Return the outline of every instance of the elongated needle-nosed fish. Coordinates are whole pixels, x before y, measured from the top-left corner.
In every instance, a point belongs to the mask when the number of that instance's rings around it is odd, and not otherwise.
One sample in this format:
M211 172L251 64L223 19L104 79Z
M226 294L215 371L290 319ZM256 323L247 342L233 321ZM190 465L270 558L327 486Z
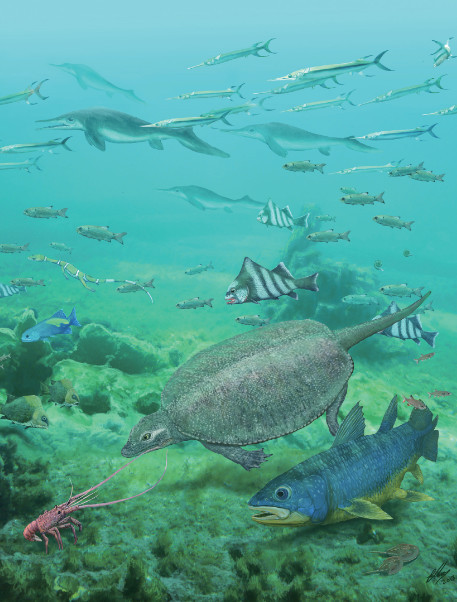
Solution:
M241 95L240 90L245 84L243 83L238 86L234 85L224 90L214 90L194 91L189 93L185 93L177 96L168 98L169 99L179 99L202 98L228 98L231 100L233 95L236 94L242 98L245 98Z
M24 90L20 92L14 93L6 96L0 97L0 105L8 104L16 102L24 101L28 104L38 104L29 102L30 97L34 94L43 100L45 100L50 97L46 96L42 96L40 92L41 85L49 79L45 79L39 82L33 82L29 87Z
M16 144L0 147L0 153L11 154L28 153L35 152L40 149L50 149L51 153L53 148L60 146L64 148L69 151L73 150L66 145L71 136L70 136L63 139L59 138L47 141L48 142Z
M166 189L157 189L162 191L171 193L181 197L195 207L201 210L214 209L222 209L228 212L232 212L233 208L238 206L242 206L250 208L255 208L262 207L263 203L253 200L247 195L238 199L232 199L221 195L211 190L198 186L190 185L188 186L177 186Z
M438 78L429 78L424 83L389 91L386 93L378 96L366 102L360 104L357 106L361 106L372 103L377 103L389 101L413 94L417 94L421 92L434 93L440 93L437 91L433 91L429 88L435 86L441 90L446 89L441 86L441 79L445 76L443 75Z
M209 114L205 116L201 116L178 118L173 118L142 126L143 128L164 127L178 128L209 125L219 120L228 125L231 125L226 118L230 111L228 110L223 113L218 115L213 115Z
M453 115L457 114L457 105L453 105L449 107L444 109L439 110L435 112L423 114L421 115L438 115L442 116L447 115Z
M327 76L322 76L322 77L310 79L311 80L303 79L293 80L279 87L267 91L255 92L256 95L277 95L295 92L308 88L313 88L317 86L320 86L327 89L331 88L326 84L329 79L333 80L335 84L342 85L334 75L333 77Z
M341 175L358 172L382 172L386 171L391 170L397 166L401 161L394 162L394 161L384 165L366 166L356 166L349 168L344 169L336 172L330 172L329 176L337 174Z
M316 134L284 123L276 122L262 124L255 124L237 129L232 129L218 130L228 133L256 139L264 143L276 154L282 157L287 156L288 151L301 151L313 149L318 149L323 155L330 155L330 146L341 145L349 149L364 152L375 152L378 150L361 143L352 136L344 138L332 137Z
M431 55L436 55L435 60L434 67L438 67L445 61L450 58L457 58L456 55L452 55L449 42L454 37L450 37L444 44L436 40L431 40L439 46Z
M331 107L335 107L344 109L344 104L348 103L353 106L358 106L349 99L355 90L351 90L351 91L342 96L336 97L338 98L328 100L311 102L296 106L290 109L281 112L299 112L320 109Z
M324 76L328 77L332 77L347 73L359 73L371 66L376 66L381 69L388 71L393 71L381 63L381 59L387 51L387 49L379 54L373 60L369 60L372 55L369 55L357 60L345 63L319 66L300 69L283 76L269 81L277 81L294 79L320 77Z
M63 63L61 64L50 64L74 76L81 88L85 90L90 88L104 92L109 96L116 94L120 94L129 99L144 103L145 102L136 95L133 90L120 88L107 80L89 66L82 64Z
M437 125L436 123L430 126L422 126L411 129L397 130L375 132L362 136L356 137L357 139L366 140L372 140L379 141L399 139L410 138L418 139L422 134L428 133L435 138L440 138L433 132L433 128Z
M242 49L220 54L216 56L206 60L199 64L187 68L192 69L202 66L212 66L241 58L245 58L252 55L260 58L264 58L268 55L262 55L258 53L262 50L271 54L277 54L269 49L269 44L276 38L272 38L263 43L261 42L256 43L248 48Z
M390 402L377 433L368 436L364 434L365 424L362 408L359 402L354 406L341 424L330 449L313 456L272 480L250 499L249 508L256 511L253 520L259 524L282 526L296 526L337 523L359 517L370 520L384 520L393 518L380 507L389 500L394 499L412 502L432 500L427 494L400 488L405 475L409 471L421 485L424 479L418 461L421 456L435 463L437 458L439 431L435 430L438 419L429 409L413 409L408 422L393 429L397 416L397 395Z
M70 112L51 119L37 120L41 122L56 122L42 129L83 130L88 143L101 151L106 151L106 142L119 143L135 143L146 142L154 149L163 150L162 139L175 139L181 144L192 151L225 158L230 157L227 153L208 144L198 137L190 127L184 128L142 128L151 123L125 113L102 107L100 108L93 108Z
M241 113L245 113L249 115L254 115L257 113L251 113L251 110L254 109L259 108L265 111L274 111L274 109L269 109L264 107L264 102L269 99L265 98L260 99L256 98L239 105L231 107L225 107L211 110L205 113L201 114L202 117L215 116L223 115L227 113L231 115Z
M0 170L13 170L15 169L20 170L24 170L30 173L30 168L33 167L40 171L42 169L37 165L38 160L43 156L39 155L33 159L28 159L24 161L20 162L0 163Z

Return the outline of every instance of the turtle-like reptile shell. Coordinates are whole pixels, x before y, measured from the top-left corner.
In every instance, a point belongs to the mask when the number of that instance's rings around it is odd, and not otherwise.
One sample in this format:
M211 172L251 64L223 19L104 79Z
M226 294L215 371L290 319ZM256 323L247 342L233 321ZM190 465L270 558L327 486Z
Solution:
M352 359L331 330L319 322L305 320L282 322L250 331L217 344L197 354L176 371L162 392L162 409L176 428L191 439L220 444L246 445L274 439L302 428L323 414L333 402L353 372Z

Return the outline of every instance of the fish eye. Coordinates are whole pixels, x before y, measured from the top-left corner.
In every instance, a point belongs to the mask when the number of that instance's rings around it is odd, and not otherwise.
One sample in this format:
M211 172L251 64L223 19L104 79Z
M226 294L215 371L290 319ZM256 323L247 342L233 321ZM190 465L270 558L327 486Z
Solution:
M77 400L78 398L76 394L73 394L71 397L72 399Z
M67 121L71 123L75 121L74 118L70 117L66 119L68 120Z
M230 293L235 293L236 291L236 289L235 288L231 288L230 291Z
M284 501L288 499L291 496L292 492L291 488L287 486L282 486L278 488L275 491L274 495L276 499L280 501Z
M30 336L31 335L27 334L26 333L25 338L29 339L27 338L30 338Z
M57 513L57 514L61 514L61 513L60 509Z
M41 422L42 421L47 424L48 422L48 420L46 416L42 416L41 418Z
M145 441L150 439L151 437L151 433L144 433L142 437L141 436L141 440Z

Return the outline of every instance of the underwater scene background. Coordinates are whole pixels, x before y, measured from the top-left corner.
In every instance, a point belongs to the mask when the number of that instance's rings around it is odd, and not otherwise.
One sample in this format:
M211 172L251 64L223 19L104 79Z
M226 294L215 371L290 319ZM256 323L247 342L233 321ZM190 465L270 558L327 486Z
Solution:
M22 277L46 283L0 299L0 404L6 419L0 422L0 600L295 601L308 600L457 600L457 540L454 495L457 486L455 425L457 302L455 114L425 115L455 105L457 61L451 56L435 68L437 46L453 36L457 13L455 2L369 3L240 2L151 3L142 1L64 4L48 0L28 6L13 4L3 7L2 48L5 57L0 98L44 79L40 93L26 102L0 102L0 163L38 160L39 169L0 169L3 196L0 244L30 245L22 252L0 254L0 284ZM396 498L382 505L393 520L359 518L328 525L277 528L252 522L248 501L272 479L331 447L333 440L323 416L294 433L250 447L273 455L258 468L248 470L192 440L167 447L167 473L154 490L127 502L73 513L84 526L75 545L70 529L62 530L63 550L50 533L48 554L43 543L26 541L22 533L29 523L73 494L93 487L127 462L120 453L135 423L160 409L161 392L176 370L199 351L247 331L266 329L281 321L313 319L336 331L374 318L396 300L402 309L419 297L392 297L379 292L382 286L402 283L431 292L432 309L420 315L424 331L439 332L435 346L375 334L351 350L355 365L338 423L361 401L368 435L376 432L394 394L399 396L397 426L408 421L411 411L403 397L421 398L440 422L437 463L420 460L425 482L421 486L407 473L403 487L420 491L434 499L411 504ZM104 107L150 122L196 116L253 100L251 112L227 113L224 121L193 129L199 138L230 155L226 158L195 152L172 139L163 139L163 151L142 143L107 144L103 153L81 131L38 129L51 123L35 123L85 108ZM360 152L341 145L278 154L261 141L221 131L277 122L325 136L342 138L435 125L433 132L397 139L360 139L374 152ZM285 296L255 304L226 304L225 295L247 257L269 270L283 261L296 279L318 272L319 291L297 290L298 300ZM128 498L150 487L163 475L165 450L141 457L100 489L96 503ZM373 65L360 72L348 73L293 93L256 95L289 82L269 81L301 68L373 59L386 49L381 61L391 72ZM233 200L248 196L259 204L204 210L163 189L197 185ZM32 343L22 341L23 332L62 309L68 317L73 307L81 327ZM6 417L5 405L25 396L40 396L49 428L27 428L27 419ZM386 557L375 555L403 542L419 547L420 555L395 574L372 573ZM256 218L269 199L281 208L288 205L295 219L309 212L308 227L267 227ZM65 63L88 65L105 79L137 96L91 88L57 65ZM336 173L355 166L418 166L444 178L442 182L390 176L388 170ZM188 70L206 59L272 38L268 53ZM373 97L442 76L441 88L359 107ZM120 281L95 284L79 281L52 263L27 260L32 254L68 262L90 277ZM85 224L108 226L111 233L127 232L121 244L82 237L75 229ZM385 204L358 206L340 202L342 186L384 197ZM80 404L53 403L51 381L70 381ZM296 105L332 99L352 91L350 105L286 113ZM4 146L67 138L67 145L14 154ZM190 91L237 89L243 97L170 99ZM23 213L29 207L68 208L66 218L35 219ZM314 242L307 235L332 228L340 234L350 230L350 241ZM414 222L409 230L380 226L372 218L381 213ZM292 172L282 166L293 161L324 163L323 172ZM123 295L115 289L127 281L145 283L154 278L154 287ZM236 317L259 315L270 323L260 327L238 324ZM212 303L195 309L178 309L177 303L197 297ZM342 302L349 294L374 297L367 305ZM214 268L190 276L185 271L211 262ZM66 244L72 253L50 247L52 241ZM315 218L326 213L335 220L328 223ZM413 360L430 352L435 356L417 363ZM429 396L435 389L451 396Z

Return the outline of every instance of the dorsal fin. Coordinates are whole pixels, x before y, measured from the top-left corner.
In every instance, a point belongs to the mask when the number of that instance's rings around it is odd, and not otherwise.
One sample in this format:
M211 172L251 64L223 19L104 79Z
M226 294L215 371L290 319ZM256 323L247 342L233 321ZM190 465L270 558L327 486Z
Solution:
M271 271L283 277L287 277L293 279L294 279L292 275L283 262L281 262L272 270Z
M391 401L387 409L383 418L380 426L377 433L385 433L392 429L395 423L397 416L397 409L398 399L396 394Z
M54 318L62 318L66 319L66 316L62 309L60 309L52 315L49 319Z
M293 219L293 216L289 206L287 205L281 210L285 213L292 219Z
M335 447L342 444L359 438L364 436L365 422L362 407L358 401L357 404L352 408L339 427L335 438L332 447Z

